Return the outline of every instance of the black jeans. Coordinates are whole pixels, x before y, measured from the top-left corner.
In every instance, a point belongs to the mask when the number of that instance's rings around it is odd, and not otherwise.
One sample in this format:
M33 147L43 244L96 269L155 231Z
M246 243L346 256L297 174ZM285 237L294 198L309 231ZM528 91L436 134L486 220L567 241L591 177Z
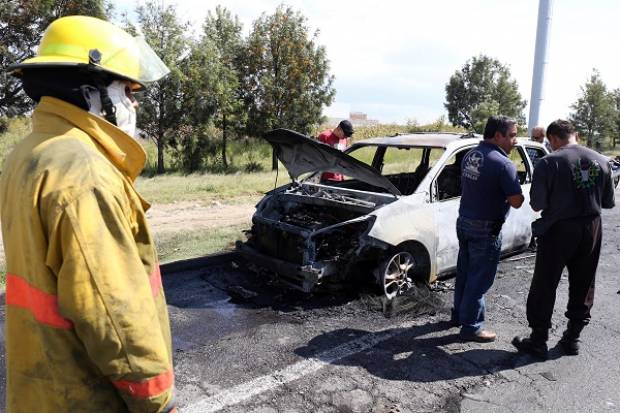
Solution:
M590 319L590 311L593 305L595 278L600 252L602 233L601 220L600 216L591 216L568 219L557 222L543 235L537 238L538 246L534 273L527 301L527 317L530 327L551 329L551 320L556 297L556 290L564 268L568 267L569 295L566 317L578 323L587 324Z

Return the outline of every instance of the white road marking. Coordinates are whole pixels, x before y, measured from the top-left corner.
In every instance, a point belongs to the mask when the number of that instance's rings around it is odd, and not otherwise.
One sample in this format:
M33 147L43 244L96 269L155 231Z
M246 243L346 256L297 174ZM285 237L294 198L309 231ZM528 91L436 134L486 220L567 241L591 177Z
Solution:
M408 328L414 325L413 321L398 326L398 328L371 333L316 355L314 358L298 362L268 375L259 377L195 402L181 409L182 413L207 413L216 412L226 407L234 406L250 399L262 393L273 390L283 385L311 374L334 362L373 347L402 333Z

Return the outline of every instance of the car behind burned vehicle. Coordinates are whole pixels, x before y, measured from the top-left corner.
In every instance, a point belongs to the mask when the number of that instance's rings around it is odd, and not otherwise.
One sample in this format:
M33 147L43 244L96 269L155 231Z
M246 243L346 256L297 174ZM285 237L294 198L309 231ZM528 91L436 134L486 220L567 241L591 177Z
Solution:
M455 227L460 198L460 164L466 153L478 144L480 136L446 133L422 133L357 141L344 153L291 130L279 129L268 133L265 138L273 147L278 158L288 170L292 182L269 192L257 205L247 243L237 243L238 250L251 262L274 271L295 287L307 291L326 280L355 280L365 274L372 274L386 296L391 298L407 290L413 281L431 282L441 275L453 272L456 267L458 244ZM520 140L509 156L517 168L526 201L520 209L511 209L502 231L503 240L502 253L507 254L527 248L531 240L531 223L537 216L529 206L529 189L534 163L547 153L543 145L527 140ZM346 178L341 181L319 181L323 171L342 173Z

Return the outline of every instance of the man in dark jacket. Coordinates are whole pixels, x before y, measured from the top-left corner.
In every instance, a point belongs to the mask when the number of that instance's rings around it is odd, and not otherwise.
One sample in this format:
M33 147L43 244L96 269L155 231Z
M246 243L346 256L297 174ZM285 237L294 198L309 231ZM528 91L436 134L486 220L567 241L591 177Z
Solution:
M534 273L527 301L527 319L532 331L529 338L514 337L513 344L518 350L545 359L548 355L547 343L556 294L556 290L564 268L568 267L569 297L566 314L569 323L559 343L566 354L578 355L580 332L589 322L594 295L595 275L600 253L602 231L600 214L602 208L611 208L615 205L613 184L608 159L592 150L578 144L575 128L569 121L558 120L551 123L547 129L547 137L555 151L541 159L535 169L530 193L532 210L542 211L541 218L533 224L533 230L538 242L538 246Z

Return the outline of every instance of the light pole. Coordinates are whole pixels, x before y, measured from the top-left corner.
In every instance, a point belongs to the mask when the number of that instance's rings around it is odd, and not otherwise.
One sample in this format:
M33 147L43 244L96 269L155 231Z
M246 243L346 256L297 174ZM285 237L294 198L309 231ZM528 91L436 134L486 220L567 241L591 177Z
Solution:
M538 125L539 119L541 102L544 98L544 77L547 64L547 54L549 43L549 30L551 25L553 0L539 0L537 28L532 83L528 124L528 130L530 137L532 128Z

